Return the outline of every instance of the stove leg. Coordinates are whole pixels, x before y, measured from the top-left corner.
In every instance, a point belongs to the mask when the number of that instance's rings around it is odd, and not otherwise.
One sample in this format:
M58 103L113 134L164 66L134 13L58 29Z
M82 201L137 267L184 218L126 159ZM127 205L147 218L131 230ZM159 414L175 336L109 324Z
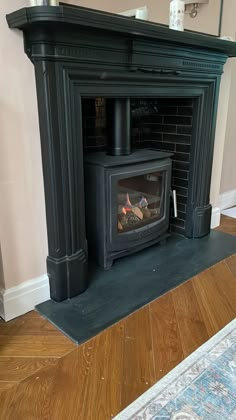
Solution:
M110 270L113 264L113 260L109 258L108 260L108 258L106 259L105 259L103 267L105 271L106 269L106 271L109 270Z

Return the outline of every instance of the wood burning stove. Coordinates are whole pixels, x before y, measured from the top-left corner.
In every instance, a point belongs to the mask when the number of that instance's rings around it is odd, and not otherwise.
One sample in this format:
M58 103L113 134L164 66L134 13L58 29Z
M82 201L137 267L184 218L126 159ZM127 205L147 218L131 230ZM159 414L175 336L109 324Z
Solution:
M169 208L171 180L171 155L167 153L148 150L139 150L130 155L121 157L113 157L102 153L88 154L85 159L86 210L87 230L89 251L100 266L106 269L110 268L114 259L127 255L160 241L166 237L169 225Z
M109 112L112 111L110 122L110 139L108 153L100 153L88 154L85 158L86 214L89 251L100 266L106 269L110 268L114 259L132 253L166 238L169 225L169 202L171 183L171 153L160 152L151 150L141 150L131 153L130 130L130 101L126 98L117 99L109 100Z

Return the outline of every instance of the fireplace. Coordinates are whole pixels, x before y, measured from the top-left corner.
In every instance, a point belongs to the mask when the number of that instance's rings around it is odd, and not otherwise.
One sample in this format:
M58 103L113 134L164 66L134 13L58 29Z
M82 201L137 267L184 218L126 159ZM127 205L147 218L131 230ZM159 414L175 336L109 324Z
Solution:
M84 166L99 167L100 175L111 181L113 172L117 182L113 191L114 219L111 224L116 231L111 249L107 249L110 260L116 257L113 253L120 252L119 241L126 242L122 238L131 238L134 233L130 226L124 229L127 219L121 220L123 207L126 213L137 225L136 233L150 232L150 226L160 226L159 237L166 233L169 219L164 217L169 212L167 196L170 179L166 175L170 169L170 156L160 159L160 153L174 153L171 185L177 189L177 200L180 206L177 220L170 219L171 230L179 230L188 238L198 238L208 234L210 230L211 208L209 197L219 87L224 64L229 56L236 56L236 43L196 33L174 31L164 26L80 7L62 4L57 7L33 7L21 9L7 16L9 27L23 30L25 51L35 67L45 191L48 243L49 248L47 266L50 283L51 297L58 301L73 297L85 290L89 283L88 264L88 224L85 207ZM120 166L106 165L106 155L97 157L101 164L92 162L92 157L85 157L85 150L92 147L106 153L102 141L106 138L106 150L110 148L109 122L106 126L105 134L102 126L95 126L96 136L88 134L90 127L84 123L83 109L95 98L105 98L106 103L112 98L130 98L133 118L132 139L136 144L138 161L131 165L132 154L118 157L125 164ZM147 222L135 215L134 208L142 212L142 198L148 202L144 209L151 211L151 204L157 213L147 218ZM181 107L180 98L187 101L191 115L182 115L182 123L179 122ZM163 112L156 115L154 122L151 113L155 113L155 101L159 101L159 107ZM165 100L169 108L172 102L174 115L165 114ZM128 146L118 134L120 150ZM136 165L136 170L127 177L121 172L133 169ZM93 136L94 146L86 140ZM142 161L153 152L152 159ZM118 220L124 231L118 230ZM144 114L140 123L140 112ZM144 151L148 147L155 150ZM106 113L111 109L108 105Z

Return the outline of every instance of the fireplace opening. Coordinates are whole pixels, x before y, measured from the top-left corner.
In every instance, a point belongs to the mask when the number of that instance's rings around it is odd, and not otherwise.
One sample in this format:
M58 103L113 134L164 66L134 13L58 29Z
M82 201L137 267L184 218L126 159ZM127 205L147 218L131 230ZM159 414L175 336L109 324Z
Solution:
M167 235L167 231L173 231L184 235L187 215L187 206L189 193L190 171L194 100L190 98L122 98L116 99L112 98L96 97L98 98L84 98L82 102L83 136L85 159L85 175L86 213L88 242L90 253L102 267L109 268L114 259L127 254L161 240ZM178 216L174 215L174 208L170 207L170 194L171 188L177 192Z
M176 97L169 97L167 98L131 98L130 101L131 118L130 122L131 150L147 149L172 153L172 166L171 189L176 190L178 207L178 216L174 218L174 209L172 204L170 210L170 231L185 235L187 214L187 206L190 193L190 171L193 159L192 145L194 108L195 102L193 98ZM114 102L109 99L102 97L95 98L83 98L82 103L83 133L84 150L85 154L101 152L106 152L109 150L112 134L111 126L114 125Z

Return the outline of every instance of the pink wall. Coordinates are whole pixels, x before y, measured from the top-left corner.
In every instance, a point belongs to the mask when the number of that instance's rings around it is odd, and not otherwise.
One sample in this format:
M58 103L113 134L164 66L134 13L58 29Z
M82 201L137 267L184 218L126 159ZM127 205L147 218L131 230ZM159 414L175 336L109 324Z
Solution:
M235 197L236 183L236 165L235 161L236 151L236 144L235 140L236 128L235 116L236 100L236 80L235 76L236 72L236 58L230 59L231 75L231 80L229 100L228 104L228 108L225 137L224 154L222 166L222 173L220 191L222 194L228 192L233 191L232 197ZM223 22L223 31L229 35L236 39L236 23L235 19L236 13L236 0L227 0L227 3L225 0L224 10L225 10Z
M235 76L236 72L236 59L232 59L232 75L235 77L232 77L232 82L230 88L230 94L227 119L227 124L225 140L224 155L222 168L221 189L221 193L223 193L236 190L236 143L235 139L236 135L235 112L236 104L236 80Z
M138 7L147 6L149 13L149 20L161 23L168 24L169 6L169 0L121 0L117 1L99 0L66 0L67 3L71 3L82 6L115 13L119 13L127 10L134 9ZM194 19L189 17L189 15L185 15L185 28L191 30L204 32L212 34L218 34L219 11L220 7L220 0L210 0L208 4L200 7L198 16Z
M2 260L2 270L0 269L0 285L3 286L3 275L6 289L30 279L42 275L47 271L45 261L47 250L43 183L37 108L37 104L35 88L34 69L32 64L23 51L23 40L21 31L8 29L5 14L25 5L25 0L0 0L0 59L1 65L0 88L0 193L1 200L0 211L0 233Z

